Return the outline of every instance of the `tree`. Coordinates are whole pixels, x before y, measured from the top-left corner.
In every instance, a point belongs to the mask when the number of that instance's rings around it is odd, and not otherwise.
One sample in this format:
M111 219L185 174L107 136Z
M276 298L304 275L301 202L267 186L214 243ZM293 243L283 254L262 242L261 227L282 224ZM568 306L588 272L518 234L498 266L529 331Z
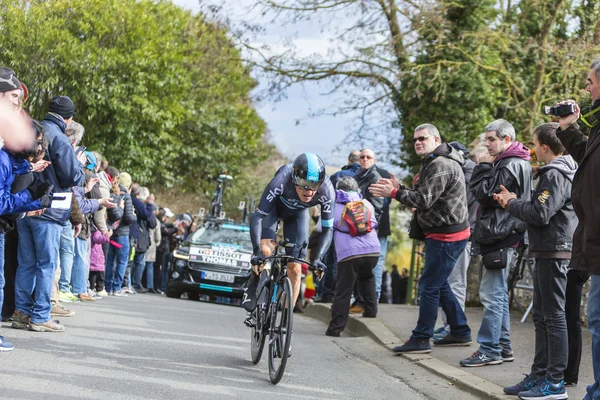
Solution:
M277 95L291 85L309 81L326 82L332 86L331 93L335 98L331 112L360 112L360 126L350 135L387 140L390 159L416 173L420 164L409 141L404 140L419 123L428 122L436 124L447 140L458 140L469 143L494 119L505 118L514 124L521 140L529 142L533 126L548 119L540 113L541 106L566 98L582 100L581 91L588 68L600 45L599 5L593 1L571 2L564 0L523 0L518 2L485 0L432 0L416 2L411 0L258 0L265 13L273 13L275 21L286 24L304 19L319 19L323 31L335 33L337 46L327 55L299 56L292 45L275 55L270 49L247 45L264 72L272 78L271 92Z
M75 119L86 127L85 144L102 153L116 166L131 173L139 183L190 184L227 170L235 174L245 166L259 163L265 154L262 138L267 127L254 109L249 94L255 83L223 26L206 21L202 14L194 15L167 1L135 0L8 0L0 8L0 28L3 39L0 48L0 62L13 68L30 89L30 98L26 105L34 117L43 119L49 100L56 95L70 95L76 106Z

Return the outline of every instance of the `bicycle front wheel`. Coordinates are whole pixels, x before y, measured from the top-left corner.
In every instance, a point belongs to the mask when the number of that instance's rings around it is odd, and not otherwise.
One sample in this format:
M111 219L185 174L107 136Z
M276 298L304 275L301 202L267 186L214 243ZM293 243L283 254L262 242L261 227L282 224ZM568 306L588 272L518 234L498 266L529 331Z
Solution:
M268 358L270 379L273 384L277 384L281 379L283 375L289 354L291 341L293 322L293 294L291 282L288 277L284 277L279 283L277 288L276 301L270 304L271 310L271 314L269 334L269 345Z
M264 313L265 315L264 307L259 304L252 312L252 320L254 324L251 330L251 359L254 364L259 364L263 351L265 340L266 339L265 332L265 320Z

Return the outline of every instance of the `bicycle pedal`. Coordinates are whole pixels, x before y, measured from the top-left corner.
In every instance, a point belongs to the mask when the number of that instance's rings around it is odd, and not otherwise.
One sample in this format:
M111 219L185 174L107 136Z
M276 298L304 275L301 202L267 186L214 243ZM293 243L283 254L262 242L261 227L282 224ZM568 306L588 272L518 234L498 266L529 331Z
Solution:
M254 322L253 322L251 318L248 318L244 320L244 324L248 327L250 328L254 328L256 326Z

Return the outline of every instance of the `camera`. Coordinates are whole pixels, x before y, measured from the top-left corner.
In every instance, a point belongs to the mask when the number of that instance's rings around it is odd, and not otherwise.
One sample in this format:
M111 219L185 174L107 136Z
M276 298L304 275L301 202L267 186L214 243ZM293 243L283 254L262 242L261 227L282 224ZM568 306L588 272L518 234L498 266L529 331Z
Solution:
M573 104L562 104L564 105L554 106L545 106L544 109L544 113L547 115L553 115L559 117L565 116L568 115L575 113L575 105Z

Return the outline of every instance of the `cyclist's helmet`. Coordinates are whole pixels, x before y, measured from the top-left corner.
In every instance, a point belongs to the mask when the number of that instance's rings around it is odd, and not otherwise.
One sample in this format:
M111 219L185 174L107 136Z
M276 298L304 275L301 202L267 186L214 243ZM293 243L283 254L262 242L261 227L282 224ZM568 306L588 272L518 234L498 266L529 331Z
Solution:
M326 174L325 169L325 165L322 159L314 153L302 153L294 160L293 167L292 178L294 185L307 189L317 190L325 178Z

